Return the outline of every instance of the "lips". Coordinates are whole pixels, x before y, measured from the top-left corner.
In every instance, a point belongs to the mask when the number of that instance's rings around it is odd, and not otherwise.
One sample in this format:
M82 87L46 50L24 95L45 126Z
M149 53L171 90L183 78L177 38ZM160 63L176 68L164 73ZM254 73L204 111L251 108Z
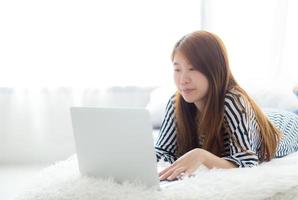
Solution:
M189 94L195 90L196 89L181 89L181 91L182 93L187 95L188 94Z

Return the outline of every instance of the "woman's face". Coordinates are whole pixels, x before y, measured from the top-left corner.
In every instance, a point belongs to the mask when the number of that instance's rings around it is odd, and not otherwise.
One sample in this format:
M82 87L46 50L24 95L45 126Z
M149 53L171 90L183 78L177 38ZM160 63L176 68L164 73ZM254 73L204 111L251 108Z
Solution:
M182 54L177 51L174 55L173 61L174 75L174 80L177 88L179 92L187 103L195 103L196 106L200 111L203 106L205 102L203 102L208 90L209 85L206 76L204 75L193 67Z

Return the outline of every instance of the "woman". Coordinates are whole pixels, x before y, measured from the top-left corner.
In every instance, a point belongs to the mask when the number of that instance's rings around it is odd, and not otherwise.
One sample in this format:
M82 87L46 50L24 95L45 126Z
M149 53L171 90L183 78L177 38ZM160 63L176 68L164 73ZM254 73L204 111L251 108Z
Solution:
M202 163L209 168L221 168L252 167L264 161L268 161L276 157L282 157L298 150L298 116L288 112L280 112L272 111L266 115L262 111L253 100L236 82L230 70L226 51L221 39L214 34L204 31L198 31L187 35L177 42L172 53L172 59L174 71L174 78L177 89L176 94L171 97L167 105L166 112L158 139L155 145L156 155L158 160L162 159L173 164L159 173L160 179L174 180L184 174L191 175Z

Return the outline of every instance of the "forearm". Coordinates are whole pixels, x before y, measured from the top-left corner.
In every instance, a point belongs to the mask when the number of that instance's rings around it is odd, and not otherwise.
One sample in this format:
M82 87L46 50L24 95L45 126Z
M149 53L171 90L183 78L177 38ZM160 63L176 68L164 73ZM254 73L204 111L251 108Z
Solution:
M211 153L210 152L203 149L198 149L200 158L203 165L204 165L209 168L220 168L227 169L232 168L236 168L239 166L237 166L231 162L217 156Z

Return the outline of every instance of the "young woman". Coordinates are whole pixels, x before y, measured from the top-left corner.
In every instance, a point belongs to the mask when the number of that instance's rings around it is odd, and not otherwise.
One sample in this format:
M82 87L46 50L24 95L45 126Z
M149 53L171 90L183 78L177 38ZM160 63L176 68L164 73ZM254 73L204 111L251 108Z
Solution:
M265 115L253 100L236 82L230 70L226 50L220 38L214 34L204 31L198 31L187 35L177 42L172 53L172 58L174 73L174 78L177 89L176 94L171 97L166 108L166 112L158 139L155 145L157 160L161 159L173 163L159 174L161 180L166 179L170 180L178 178L182 175L190 175L202 164L210 168L221 168L252 167L264 161L268 161L276 157L282 157L298 150L298 116L292 113L283 111L282 112L272 111Z

